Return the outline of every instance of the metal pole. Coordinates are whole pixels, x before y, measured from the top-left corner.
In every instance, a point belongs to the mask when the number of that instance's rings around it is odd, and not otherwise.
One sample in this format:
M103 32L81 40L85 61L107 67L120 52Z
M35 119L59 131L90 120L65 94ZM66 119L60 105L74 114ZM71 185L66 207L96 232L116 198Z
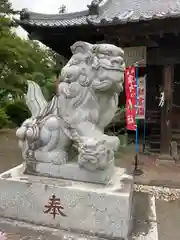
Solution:
M143 153L145 153L146 139L146 121L144 118L144 122L143 133Z
M146 141L146 74L144 77L144 92L145 90L144 95L144 122L143 137L143 153L145 153Z
M139 136L138 129L138 116L139 100L139 87L138 89L139 83L139 67L137 63L135 70L136 68L136 147L135 162L134 171L134 175L138 176L143 174L142 170L140 169L138 165L139 163L139 143L138 134Z

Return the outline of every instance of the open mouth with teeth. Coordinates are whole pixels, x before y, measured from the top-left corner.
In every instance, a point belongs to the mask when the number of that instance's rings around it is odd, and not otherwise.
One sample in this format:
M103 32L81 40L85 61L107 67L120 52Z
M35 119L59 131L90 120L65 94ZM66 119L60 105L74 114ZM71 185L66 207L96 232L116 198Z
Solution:
M121 64L107 64L100 62L102 63L99 63L96 67L97 69L101 67L108 70L123 71L125 70L125 67L123 63L120 67L119 65Z

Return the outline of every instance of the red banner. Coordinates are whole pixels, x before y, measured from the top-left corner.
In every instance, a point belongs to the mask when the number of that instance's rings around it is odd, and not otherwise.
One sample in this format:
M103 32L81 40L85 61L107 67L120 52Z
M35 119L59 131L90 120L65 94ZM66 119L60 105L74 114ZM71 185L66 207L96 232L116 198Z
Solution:
M126 118L127 130L136 130L136 69L133 65L133 67L128 67L125 71L125 82L126 100Z

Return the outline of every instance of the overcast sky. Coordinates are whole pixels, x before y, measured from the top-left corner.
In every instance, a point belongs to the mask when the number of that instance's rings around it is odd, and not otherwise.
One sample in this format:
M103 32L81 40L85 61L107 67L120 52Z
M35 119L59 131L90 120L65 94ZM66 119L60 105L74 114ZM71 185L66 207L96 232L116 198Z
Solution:
M23 8L27 8L32 11L43 13L58 13L58 8L63 4L67 6L68 13L69 12L81 10L84 10L89 2L91 2L91 0L10 0L10 2L12 2L14 8L18 10L22 9Z

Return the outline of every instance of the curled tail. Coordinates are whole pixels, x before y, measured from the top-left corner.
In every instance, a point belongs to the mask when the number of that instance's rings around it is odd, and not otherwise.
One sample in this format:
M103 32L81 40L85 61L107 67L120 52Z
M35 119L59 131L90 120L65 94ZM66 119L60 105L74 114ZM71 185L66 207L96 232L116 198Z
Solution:
M26 103L32 115L32 117L36 118L37 117L41 115L41 114L44 110L47 105L47 102L44 97L41 90L40 86L36 83L32 81L28 80L28 89L27 93L25 97L26 101Z

